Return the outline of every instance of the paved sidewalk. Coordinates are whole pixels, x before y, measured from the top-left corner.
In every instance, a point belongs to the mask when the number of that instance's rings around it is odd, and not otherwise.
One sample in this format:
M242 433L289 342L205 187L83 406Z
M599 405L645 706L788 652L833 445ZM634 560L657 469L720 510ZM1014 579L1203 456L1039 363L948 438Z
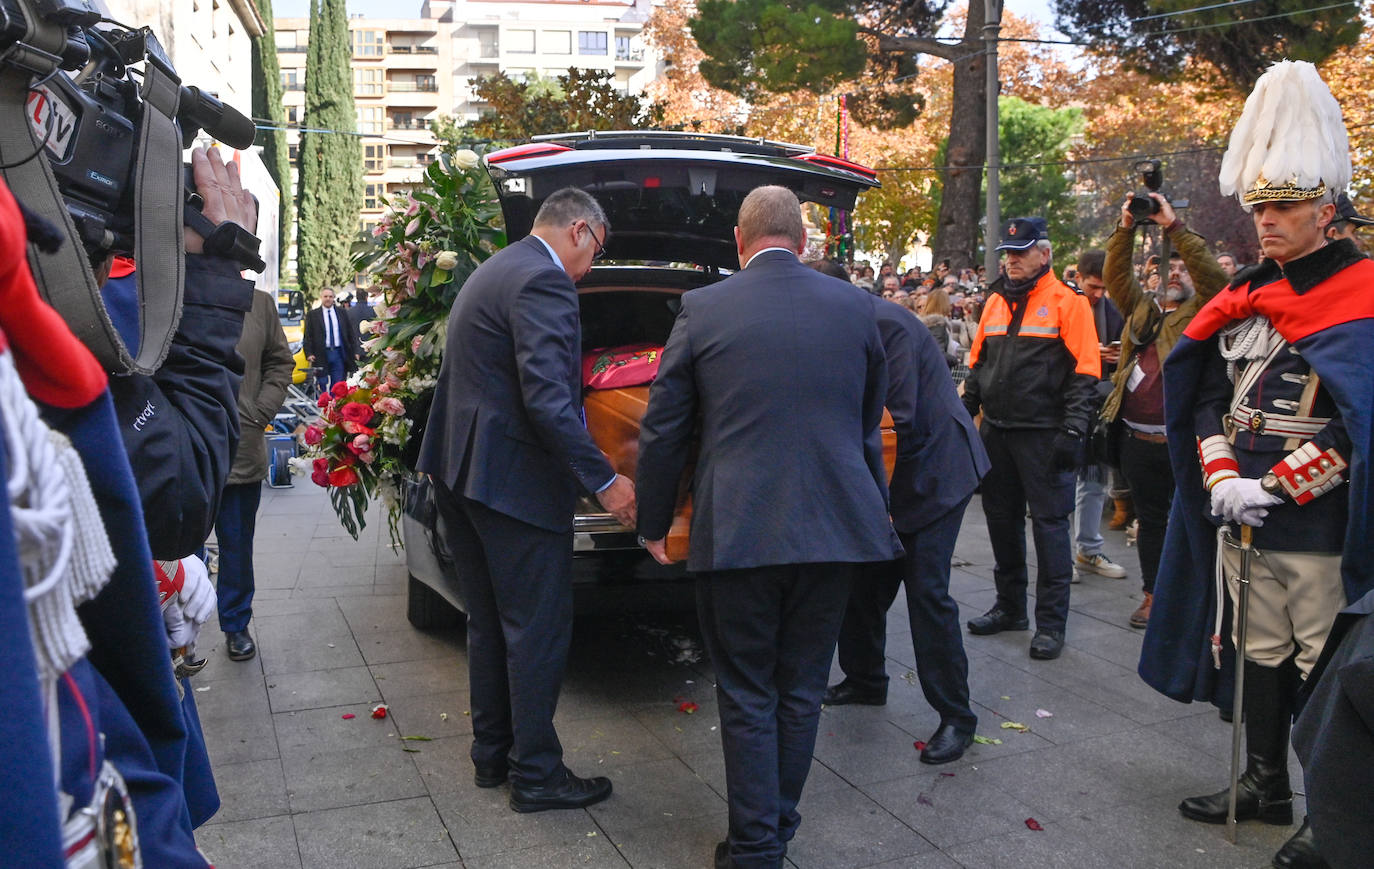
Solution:
M207 630L202 643L212 663L193 682L224 806L197 838L218 869L478 867L706 867L726 828L724 775L711 677L691 615L580 617L557 722L569 765L578 774L611 776L616 794L591 809L520 816L507 810L507 789L478 790L472 783L462 633L413 630L405 619L406 569L387 544L385 521L375 510L359 542L342 532L323 491L300 478L293 489L264 490L256 543L258 590L252 627L261 654L249 663L228 662L220 634ZM1055 662L1028 659L1029 632L966 638L979 733L1002 744L976 745L956 765L920 765L913 741L927 738L938 722L919 693L902 602L889 618L889 705L826 709L789 864L807 869L993 867L1084 869L1139 867L1264 867L1292 829L1243 824L1238 847L1226 844L1222 829L1182 820L1174 807L1185 796L1220 789L1226 781L1230 730L1209 707L1174 703L1146 687L1133 672L1142 636L1125 621L1139 600L1138 561L1119 533L1108 533L1108 554L1130 570L1127 581L1090 577L1073 587L1067 651ZM994 598L991 555L977 498L968 510L952 587L966 619L985 610ZM391 706L386 720L370 717L379 701ZM687 699L699 705L694 715L678 710ZM1027 725L1028 733L1001 727L1007 721Z

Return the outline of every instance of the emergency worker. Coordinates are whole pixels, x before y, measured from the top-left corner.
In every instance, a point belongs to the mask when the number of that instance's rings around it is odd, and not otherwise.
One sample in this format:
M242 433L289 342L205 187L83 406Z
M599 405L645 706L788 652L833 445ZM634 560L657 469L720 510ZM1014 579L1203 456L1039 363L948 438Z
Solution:
M1057 659L1063 648L1073 568L1069 520L1074 508L1075 474L1083 459L1084 438L1091 424L1101 364L1097 333L1088 300L1078 291L1059 281L1052 270L1052 247L1043 217L1014 218L1004 226L998 250L1004 252L1004 273L990 285L988 299L970 351L963 403L973 418L982 411L981 433L992 464L982 484L982 501L995 558L996 603L985 614L969 621L969 632L979 635L1027 629L1025 517L1029 505L1037 557L1036 632L1028 650L1032 659Z

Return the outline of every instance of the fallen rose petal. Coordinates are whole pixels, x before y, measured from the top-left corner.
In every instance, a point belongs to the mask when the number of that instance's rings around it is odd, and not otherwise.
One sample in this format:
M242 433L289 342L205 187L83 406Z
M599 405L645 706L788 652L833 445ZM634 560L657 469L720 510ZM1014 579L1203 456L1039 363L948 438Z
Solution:
M373 708L371 714L372 718L377 719L385 719L390 708L385 704L379 704Z
M695 702L689 701L683 701L677 706L678 711L687 714L692 714L699 710L699 706Z
M917 798L917 803L926 806L933 806L934 804L926 794L920 793Z
M1042 719L1049 718L1053 717L1053 713L1048 711L1044 709L1037 709L1035 713L1037 717Z
M1042 831L1044 829L1040 823L1033 818L1027 818L1024 823L1028 829L1035 831Z
M356 716L352 713L347 713L340 716L345 720L354 719Z
M951 772L941 772L938 777L949 777L951 778L956 776L956 774Z
M926 742L918 740L913 743L914 747L917 751L923 751L926 747Z

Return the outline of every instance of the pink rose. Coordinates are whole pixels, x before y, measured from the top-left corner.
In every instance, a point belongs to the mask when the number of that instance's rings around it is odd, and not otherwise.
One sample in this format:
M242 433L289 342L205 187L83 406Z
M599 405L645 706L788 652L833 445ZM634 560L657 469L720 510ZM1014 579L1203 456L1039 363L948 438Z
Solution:
M370 451L372 447L369 435L365 433L360 433L355 436L352 443L359 453Z
M364 464L372 464L376 459L376 453L369 451L360 454L359 457Z
M374 394L380 396L386 396L391 390L389 383L382 383L374 389Z
M405 412L404 404L397 398L388 396L380 399L374 403L373 407L378 411L395 416L399 416Z

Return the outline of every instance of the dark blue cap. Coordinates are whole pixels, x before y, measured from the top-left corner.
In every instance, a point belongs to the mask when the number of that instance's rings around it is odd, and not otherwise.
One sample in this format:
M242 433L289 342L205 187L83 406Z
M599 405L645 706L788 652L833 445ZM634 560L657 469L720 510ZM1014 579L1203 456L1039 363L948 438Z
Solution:
M1026 250L1042 239L1049 240L1047 222L1041 217L1013 218L1004 225L1001 236L1001 242L995 250Z

